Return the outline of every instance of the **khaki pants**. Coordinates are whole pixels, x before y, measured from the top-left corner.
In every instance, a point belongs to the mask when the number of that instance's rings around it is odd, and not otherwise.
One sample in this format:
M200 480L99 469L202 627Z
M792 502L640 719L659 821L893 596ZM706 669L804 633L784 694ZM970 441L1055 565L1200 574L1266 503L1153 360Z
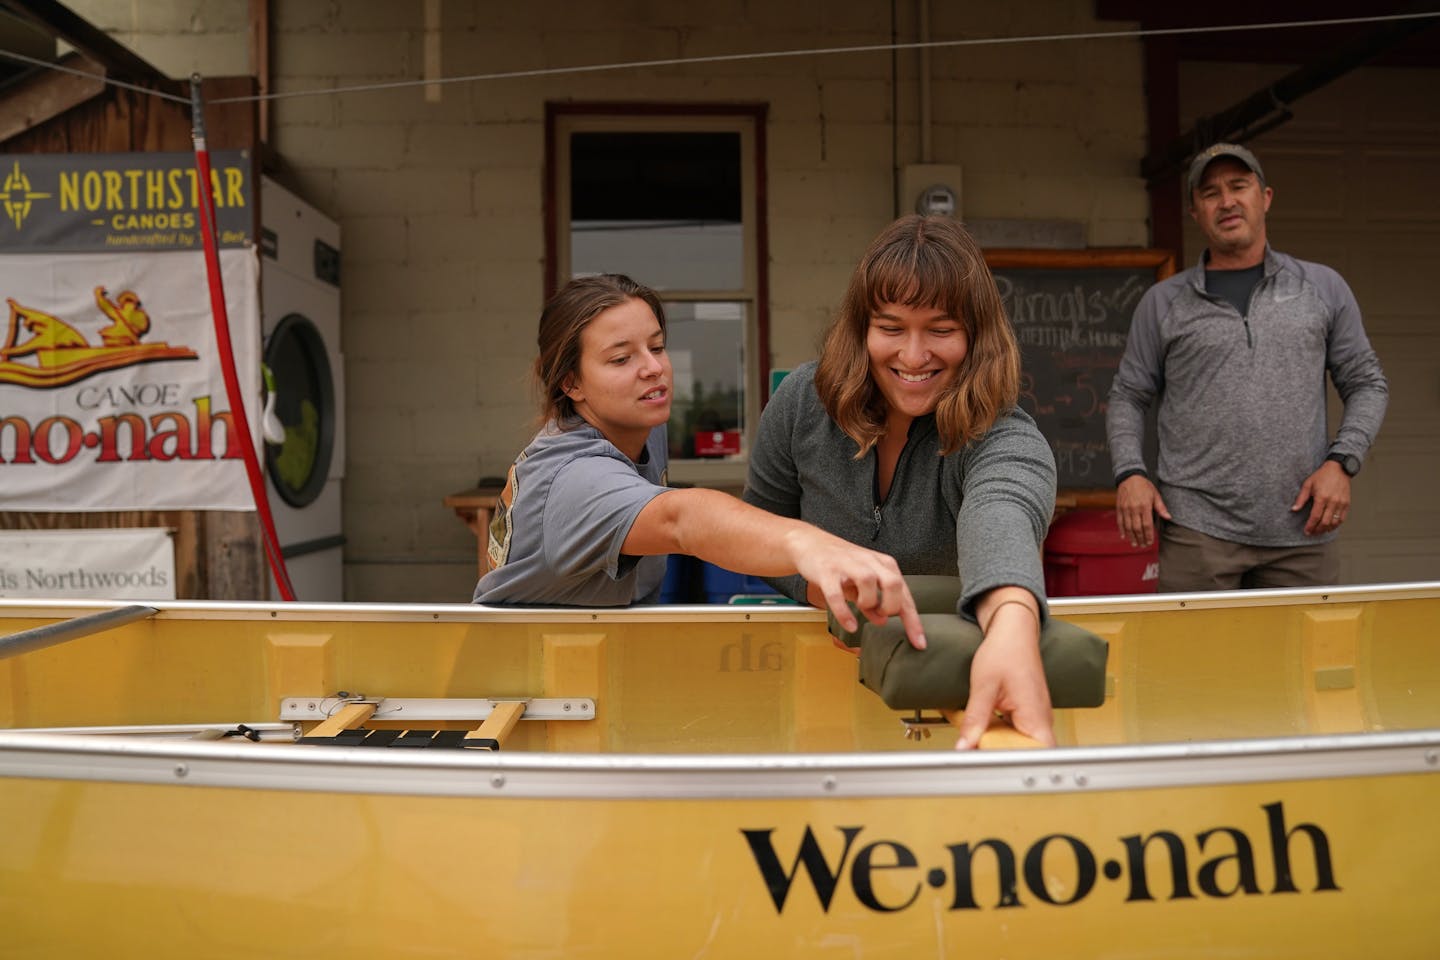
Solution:
M1163 592L1192 592L1196 591L1323 586L1334 585L1339 579L1338 551L1333 540L1292 547L1257 547L1221 540L1171 522L1162 522L1159 555L1158 591Z

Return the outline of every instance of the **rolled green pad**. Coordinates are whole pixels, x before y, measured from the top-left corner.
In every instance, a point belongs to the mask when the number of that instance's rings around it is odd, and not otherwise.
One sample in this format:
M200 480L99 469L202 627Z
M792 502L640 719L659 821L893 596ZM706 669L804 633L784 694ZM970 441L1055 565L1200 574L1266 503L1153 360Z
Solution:
M906 577L919 611L928 646L924 651L912 648L898 616L876 626L860 617L857 631L845 631L830 617L830 632L850 646L860 646L860 682L877 693L891 709L963 709L968 701L971 663L983 637L979 627L955 613L960 594L960 580L952 577ZM1092 632L1050 616L1040 633L1039 650L1053 708L1097 707L1104 703L1108 643Z

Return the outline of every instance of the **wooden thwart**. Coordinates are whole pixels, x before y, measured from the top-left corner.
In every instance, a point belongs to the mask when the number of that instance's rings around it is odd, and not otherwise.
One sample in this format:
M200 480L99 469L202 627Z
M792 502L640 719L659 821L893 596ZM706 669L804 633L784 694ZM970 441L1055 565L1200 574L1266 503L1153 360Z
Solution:
M503 742L514 729L525 712L526 704L522 701L509 701L496 704L493 710L480 726L466 735L462 745L473 748L498 750ZM489 741L483 744L478 744L474 741Z
M361 725L374 714L377 704L373 702L351 702L307 733L307 739L333 737L352 727Z
M983 750L1017 750L1043 748L1043 744L1016 729L1008 720L997 715L993 717L986 731L981 736L976 748ZM944 710L942 713L952 726L958 729L962 726L965 712Z
M299 742L308 745L387 747L434 747L463 748L498 751L526 713L528 700L496 702L478 728L465 732L454 730L393 729L367 730L362 725L373 718L380 704L376 701L350 702L311 729Z

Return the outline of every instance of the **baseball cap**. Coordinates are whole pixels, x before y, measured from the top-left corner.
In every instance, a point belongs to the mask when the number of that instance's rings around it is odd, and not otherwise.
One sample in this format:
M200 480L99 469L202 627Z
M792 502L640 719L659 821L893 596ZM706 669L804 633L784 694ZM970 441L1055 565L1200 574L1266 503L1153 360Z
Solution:
M1195 156L1190 165L1187 181L1189 193L1193 194L1200 181L1205 170L1212 161L1224 157L1232 158L1242 163L1259 178L1261 186L1265 186L1265 177L1259 161L1251 151L1238 144L1221 142L1212 145Z

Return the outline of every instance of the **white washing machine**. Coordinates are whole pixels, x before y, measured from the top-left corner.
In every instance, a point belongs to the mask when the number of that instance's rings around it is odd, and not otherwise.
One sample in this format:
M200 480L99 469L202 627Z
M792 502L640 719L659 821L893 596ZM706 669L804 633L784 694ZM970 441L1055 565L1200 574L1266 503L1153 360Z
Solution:
M284 433L283 443L264 443L267 492L281 548L297 601L343 601L343 557L342 488L345 462L344 369L341 347L340 278L340 236L339 225L269 178L261 178L261 272L263 359L274 381L275 409ZM271 599L280 596L272 575Z

